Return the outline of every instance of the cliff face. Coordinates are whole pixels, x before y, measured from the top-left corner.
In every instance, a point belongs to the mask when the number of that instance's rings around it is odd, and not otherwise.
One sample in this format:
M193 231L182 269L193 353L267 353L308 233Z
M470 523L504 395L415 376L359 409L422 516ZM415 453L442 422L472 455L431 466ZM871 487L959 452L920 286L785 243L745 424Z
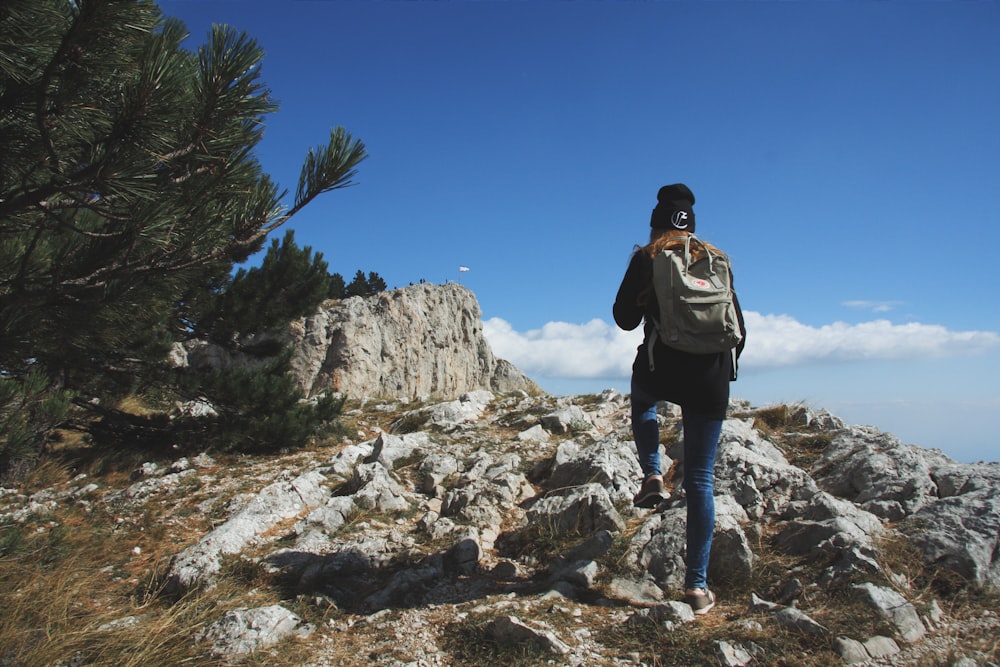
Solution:
M502 393L518 390L537 391L535 384L509 362L496 358L482 332L481 309L473 293L459 284L440 285L420 284L381 293L367 298L353 297L323 308L314 315L293 324L291 334L295 355L292 363L297 380L307 394L312 395L331 390L357 398L390 397L410 400L428 397L453 398L470 391L487 390Z

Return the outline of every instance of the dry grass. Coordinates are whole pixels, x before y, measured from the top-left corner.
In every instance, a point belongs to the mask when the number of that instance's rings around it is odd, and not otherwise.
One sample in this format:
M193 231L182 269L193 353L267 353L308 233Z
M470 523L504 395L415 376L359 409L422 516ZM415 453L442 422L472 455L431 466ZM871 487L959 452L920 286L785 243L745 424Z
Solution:
M512 642L503 643L491 637L488 631L489 625L499 616L493 614L449 624L442 634L442 646L448 653L456 665L504 665L508 667L534 667L547 664L555 656L542 648L528 644L520 644Z
M751 664L764 664L779 667L842 667L844 661L832 649L831 642L827 639L787 632L762 619L747 618L742 607L721 597L712 613L691 623L665 627L649 621L628 623L616 626L601 634L600 640L621 647L621 652L638 654L643 664L661 667L716 667L721 663L717 653L717 642L722 638L734 645L757 648L760 657Z
M740 417L749 416L753 418L753 426L767 439L778 446L790 464L809 471L821 457L833 439L833 434L826 432L817 432L809 428L804 417L808 410L804 403L774 405L754 410L746 414L736 415Z
M754 419L754 427L766 434L775 434L780 433L794 426L794 416L798 406L794 405L781 404L770 406L757 410L753 413Z
M280 601L265 577L250 578L251 567L227 561L220 585L208 593L192 594L176 601L161 595L161 582L170 558L213 524L213 518L199 510L198 503L220 492L218 487L203 489L197 475L185 478L168 497L155 497L139 505L110 502L85 495L59 498L51 514L37 513L26 523L0 523L0 666L9 667L78 664L90 667L141 665L219 665L219 658L195 638L209 623L218 620L226 610L242 606L259 606ZM60 448L35 469L18 491L25 496L46 489L72 488L96 480L102 493L129 485L128 475L140 457L99 455L80 443ZM266 651L244 664L302 665L303 647L288 641L276 651ZM253 465L243 465L241 482L253 487ZM73 479L83 473L87 479Z
M575 530L562 529L545 521L541 521L527 525L520 529L502 534L496 545L500 555L515 560L521 560L532 563L549 563L588 537Z
M0 620L0 658L8 665L58 665L76 657L89 665L179 664L197 655L191 648L190 636L204 621L205 606L192 599L173 605L162 605L156 600L155 573L132 562L130 542L115 532L107 522L99 519L88 527L74 529L61 526L45 530L43 525L1 527L5 547L0 566L0 606L5 610ZM136 619L135 624L107 625L124 618Z
M280 601L268 585L268 578L253 566L237 559L226 560L220 584L209 593L192 593L176 601L160 595L160 583L167 559L133 553L130 536L117 533L109 523L98 520L85 525L59 527L40 533L38 527L3 526L0 531L0 609L0 665L59 665L70 661L90 667L118 667L160 665L219 665L219 658L211 654L209 647L194 640L208 624L219 619L227 609L260 606ZM301 664L305 649L291 642L275 651L266 651L245 664L290 665Z

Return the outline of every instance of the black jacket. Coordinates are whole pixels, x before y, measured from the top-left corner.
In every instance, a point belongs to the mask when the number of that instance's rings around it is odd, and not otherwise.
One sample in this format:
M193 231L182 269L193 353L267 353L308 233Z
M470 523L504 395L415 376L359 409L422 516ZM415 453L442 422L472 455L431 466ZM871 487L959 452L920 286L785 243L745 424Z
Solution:
M633 379L640 388L659 399L675 403L686 409L717 419L724 419L728 405L730 381L736 377L733 355L728 352L703 355L689 353L671 348L659 341L654 344L654 371L650 370L647 342L653 326L652 319L657 315L657 307L652 285L652 260L645 252L637 251L633 256L619 288L613 308L614 319L619 327L625 330L632 330L645 320L643 343L639 346L633 366ZM737 312L743 339L736 349L736 358L742 353L747 338L742 312L736 299Z

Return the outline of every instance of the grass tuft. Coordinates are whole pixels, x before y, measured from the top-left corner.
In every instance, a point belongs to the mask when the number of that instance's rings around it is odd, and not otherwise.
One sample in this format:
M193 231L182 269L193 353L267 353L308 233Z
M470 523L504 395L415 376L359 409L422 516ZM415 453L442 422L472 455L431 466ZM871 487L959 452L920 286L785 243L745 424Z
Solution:
M501 642L490 635L489 626L498 616L488 614L473 620L468 619L449 624L442 634L441 647L447 650L455 665L503 665L507 667L534 667L550 664L555 656L550 652L530 643Z

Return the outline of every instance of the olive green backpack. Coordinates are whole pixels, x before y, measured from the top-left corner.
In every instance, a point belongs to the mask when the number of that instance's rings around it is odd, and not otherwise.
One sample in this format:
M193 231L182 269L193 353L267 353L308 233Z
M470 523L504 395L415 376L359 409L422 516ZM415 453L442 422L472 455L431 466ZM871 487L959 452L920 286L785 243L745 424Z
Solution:
M695 354L712 354L733 350L742 339L734 297L729 259L725 254L714 252L704 243L692 234L686 237L683 248L678 247L665 249L653 259L653 284L658 306L658 316L654 321L654 330L648 343L651 370L653 368L652 353L655 338L672 348ZM704 250L704 256L697 259L692 258L692 246L698 245Z

